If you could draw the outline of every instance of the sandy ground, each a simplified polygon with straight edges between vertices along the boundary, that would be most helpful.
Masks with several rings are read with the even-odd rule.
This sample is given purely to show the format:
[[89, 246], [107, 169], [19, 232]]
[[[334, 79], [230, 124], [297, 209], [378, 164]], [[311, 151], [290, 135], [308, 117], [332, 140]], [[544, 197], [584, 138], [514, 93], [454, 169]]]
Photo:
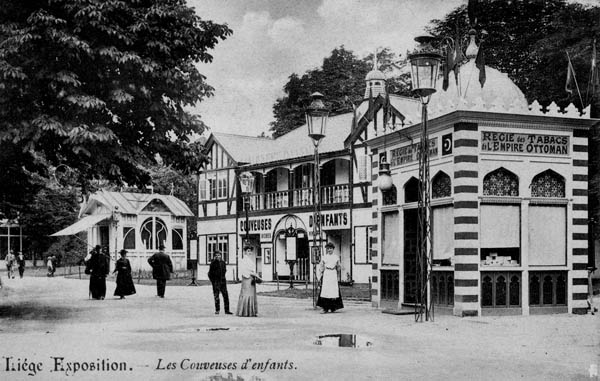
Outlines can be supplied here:
[[[138, 294], [123, 300], [109, 298], [103, 301], [88, 300], [86, 280], [54, 278], [29, 278], [9, 280], [2, 274], [4, 287], [0, 292], [0, 380], [84, 380], [103, 379], [126, 380], [323, 380], [486, 379], [590, 380], [590, 366], [600, 364], [600, 315], [555, 315], [520, 317], [459, 318], [437, 315], [435, 322], [415, 323], [414, 317], [383, 314], [364, 302], [346, 302], [346, 308], [335, 314], [323, 314], [312, 309], [312, 301], [259, 296], [259, 318], [245, 318], [214, 314], [211, 287], [167, 287], [166, 299], [155, 298], [155, 287], [138, 285]], [[358, 349], [315, 345], [317, 335], [344, 333], [357, 335]], [[230, 284], [229, 291], [234, 312], [240, 286]], [[102, 360], [125, 370], [102, 370]], [[108, 283], [108, 296], [114, 291], [114, 283]], [[269, 290], [275, 286], [259, 285], [259, 290]]]

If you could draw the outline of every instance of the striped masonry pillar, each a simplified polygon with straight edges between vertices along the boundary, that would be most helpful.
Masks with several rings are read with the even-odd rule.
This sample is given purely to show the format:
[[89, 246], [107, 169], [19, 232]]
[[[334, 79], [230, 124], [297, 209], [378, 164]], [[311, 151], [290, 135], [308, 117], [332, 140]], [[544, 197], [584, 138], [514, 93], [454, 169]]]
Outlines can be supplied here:
[[379, 216], [379, 205], [380, 205], [378, 188], [376, 185], [378, 174], [379, 164], [378, 149], [372, 149], [372, 183], [371, 191], [372, 205], [372, 218], [373, 218], [370, 238], [371, 242], [371, 257], [372, 265], [371, 288], [371, 296], [372, 306], [377, 308], [380, 307], [380, 288], [380, 256], [378, 256], [379, 242], [383, 242], [380, 236], [380, 232], [383, 229], [378, 229], [380, 219]]
[[588, 174], [588, 141], [589, 131], [585, 130], [573, 130], [573, 161], [572, 196], [573, 200], [572, 205], [572, 270], [569, 275], [570, 283], [570, 312], [577, 314], [585, 314], [587, 310], [588, 282], [588, 275], [587, 271], [588, 259]]
[[479, 139], [478, 125], [474, 123], [456, 123], [454, 127], [454, 187], [453, 191], [454, 207], [454, 278], [455, 285], [454, 306], [454, 316], [478, 316], [480, 311], [479, 296], [479, 235], [478, 179], [479, 175], [478, 167]]

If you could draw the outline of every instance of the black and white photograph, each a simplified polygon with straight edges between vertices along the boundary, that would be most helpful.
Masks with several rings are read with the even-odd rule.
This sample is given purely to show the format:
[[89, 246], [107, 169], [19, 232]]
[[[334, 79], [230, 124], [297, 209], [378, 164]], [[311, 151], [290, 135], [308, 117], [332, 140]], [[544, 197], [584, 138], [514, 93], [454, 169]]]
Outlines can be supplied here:
[[600, 380], [600, 1], [590, 0], [0, 0], [0, 380], [189, 380], [212, 381], [364, 380]]

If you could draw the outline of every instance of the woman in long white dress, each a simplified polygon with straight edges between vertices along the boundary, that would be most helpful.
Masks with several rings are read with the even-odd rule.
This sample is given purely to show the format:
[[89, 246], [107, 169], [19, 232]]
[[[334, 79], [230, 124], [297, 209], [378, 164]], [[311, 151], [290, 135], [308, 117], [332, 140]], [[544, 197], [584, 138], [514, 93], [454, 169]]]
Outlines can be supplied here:
[[326, 243], [326, 254], [321, 259], [319, 266], [319, 277], [321, 281], [321, 288], [317, 303], [317, 306], [322, 307], [325, 313], [329, 312], [333, 312], [344, 307], [338, 283], [338, 274], [341, 268], [339, 256], [335, 255], [333, 251], [335, 247], [333, 243]]
[[240, 262], [239, 272], [242, 278], [242, 284], [237, 307], [236, 315], [243, 317], [256, 317], [258, 312], [256, 292], [256, 280], [261, 281], [254, 269], [254, 265], [251, 256], [253, 248], [249, 246], [244, 247], [245, 254]]

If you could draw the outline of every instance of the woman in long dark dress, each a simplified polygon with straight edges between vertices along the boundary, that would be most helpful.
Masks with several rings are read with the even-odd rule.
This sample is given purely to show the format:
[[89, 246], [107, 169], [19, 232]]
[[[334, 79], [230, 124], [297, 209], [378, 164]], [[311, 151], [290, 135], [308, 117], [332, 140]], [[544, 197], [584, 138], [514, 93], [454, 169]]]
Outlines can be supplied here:
[[124, 299], [126, 295], [127, 296], [135, 294], [136, 292], [131, 273], [131, 268], [129, 260], [126, 257], [127, 251], [123, 249], [120, 252], [121, 258], [117, 260], [114, 272], [117, 272], [116, 285], [117, 285], [113, 296], [120, 296], [120, 299]]

